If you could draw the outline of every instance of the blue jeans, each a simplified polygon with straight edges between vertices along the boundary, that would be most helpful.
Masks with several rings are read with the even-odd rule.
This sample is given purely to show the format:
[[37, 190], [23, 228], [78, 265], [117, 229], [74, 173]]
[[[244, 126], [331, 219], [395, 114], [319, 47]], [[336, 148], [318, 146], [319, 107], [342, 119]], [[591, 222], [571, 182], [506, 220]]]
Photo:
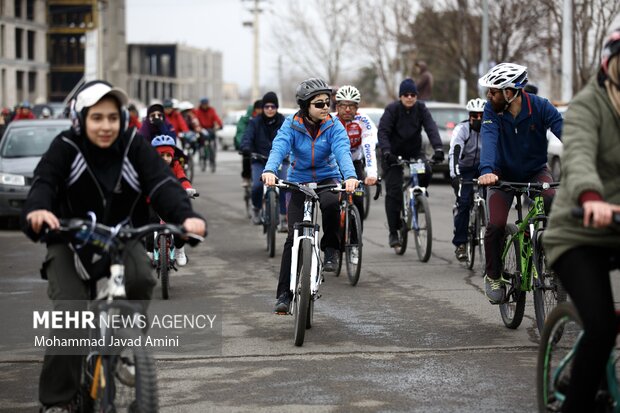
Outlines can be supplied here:
[[[263, 188], [263, 183], [261, 179], [265, 164], [259, 161], [252, 161], [252, 187], [251, 198], [253, 207], [260, 210], [262, 208]], [[280, 214], [286, 214], [286, 206], [285, 191], [280, 190], [279, 202]], [[286, 179], [289, 165], [288, 163], [283, 163], [280, 171], [277, 171], [277, 175], [279, 179]]]
[[[455, 231], [452, 243], [456, 246], [467, 243], [467, 231], [469, 223], [469, 208], [473, 200], [473, 185], [469, 184], [461, 185], [459, 195], [457, 199], [457, 213], [454, 219], [454, 227]], [[461, 170], [461, 177], [463, 181], [470, 181], [479, 176], [478, 170], [465, 171], [467, 170]]]

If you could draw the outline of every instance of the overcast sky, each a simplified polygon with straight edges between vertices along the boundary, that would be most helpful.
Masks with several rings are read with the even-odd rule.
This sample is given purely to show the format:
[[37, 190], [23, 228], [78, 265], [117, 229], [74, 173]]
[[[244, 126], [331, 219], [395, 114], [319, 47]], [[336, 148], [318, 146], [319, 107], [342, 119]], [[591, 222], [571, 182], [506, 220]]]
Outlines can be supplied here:
[[[243, 21], [252, 20], [252, 15], [247, 11], [253, 2], [238, 0], [126, 0], [127, 43], [142, 43], [146, 42], [157, 43], [181, 43], [200, 48], [207, 48], [223, 52], [223, 73], [224, 81], [237, 83], [241, 91], [251, 88], [253, 60], [253, 29], [242, 26]], [[269, 38], [272, 32], [271, 23], [274, 19], [272, 11], [276, 4], [282, 4], [282, 0], [271, 0], [264, 5], [267, 10], [261, 14], [260, 29], [261, 33], [260, 82], [262, 86], [276, 85], [277, 73], [277, 56], [270, 44]]]

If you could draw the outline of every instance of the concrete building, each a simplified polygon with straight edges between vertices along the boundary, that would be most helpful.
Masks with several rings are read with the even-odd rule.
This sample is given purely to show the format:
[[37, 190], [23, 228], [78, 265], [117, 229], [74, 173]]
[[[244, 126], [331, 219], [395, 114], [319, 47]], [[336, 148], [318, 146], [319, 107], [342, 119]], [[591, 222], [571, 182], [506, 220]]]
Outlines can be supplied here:
[[223, 83], [222, 54], [216, 51], [200, 49], [180, 44], [128, 44], [128, 64], [127, 68], [129, 85], [128, 90], [130, 97], [146, 105], [150, 104], [154, 100], [163, 100], [169, 98], [175, 98], [181, 100], [189, 100], [196, 105], [201, 97], [208, 97], [216, 110], [221, 111], [223, 100]]
[[45, 0], [0, 0], [0, 106], [13, 106], [22, 101], [28, 100], [33, 103], [48, 101], [47, 80], [49, 68], [46, 51], [46, 36], [47, 28]]

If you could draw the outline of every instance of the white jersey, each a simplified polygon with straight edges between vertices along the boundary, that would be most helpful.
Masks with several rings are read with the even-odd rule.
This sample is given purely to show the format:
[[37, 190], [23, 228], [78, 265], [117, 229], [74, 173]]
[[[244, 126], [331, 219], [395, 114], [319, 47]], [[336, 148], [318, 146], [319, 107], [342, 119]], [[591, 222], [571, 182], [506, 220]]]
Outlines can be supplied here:
[[353, 161], [365, 159], [365, 171], [367, 176], [377, 178], [377, 163], [376, 156], [377, 134], [377, 129], [371, 119], [357, 112], [351, 122], [343, 122], [336, 116], [337, 119], [343, 123], [349, 137], [351, 145], [351, 153]]

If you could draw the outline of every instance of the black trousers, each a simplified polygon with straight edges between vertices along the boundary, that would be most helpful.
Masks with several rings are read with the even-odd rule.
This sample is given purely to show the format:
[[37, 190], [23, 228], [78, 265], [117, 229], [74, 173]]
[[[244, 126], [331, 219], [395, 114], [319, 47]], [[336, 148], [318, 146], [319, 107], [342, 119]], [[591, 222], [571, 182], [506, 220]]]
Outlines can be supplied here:
[[583, 323], [584, 333], [572, 364], [571, 378], [566, 400], [562, 408], [562, 413], [579, 412], [594, 412], [594, 399], [599, 385], [604, 376], [605, 366], [616, 338], [617, 324], [610, 278], [610, 256], [615, 255], [616, 259], [620, 259], [620, 249], [608, 250], [593, 246], [583, 246], [569, 250], [560, 257], [553, 266], [578, 311]]
[[[364, 161], [362, 160], [352, 162], [353, 163], [356, 171], [357, 179], [363, 181], [366, 178]], [[362, 229], [363, 227], [364, 205], [364, 196], [360, 196], [354, 195], [353, 200], [354, 205], [356, 206], [360, 214], [360, 219], [362, 219]], [[368, 191], [371, 189], [367, 186], [364, 190]], [[341, 195], [344, 196], [346, 195]]]
[[[284, 246], [276, 297], [278, 297], [283, 293], [289, 291], [290, 283], [290, 270], [292, 258], [292, 249], [294, 233], [294, 223], [303, 221], [303, 211], [305, 195], [297, 191], [291, 191], [286, 195], [290, 195], [287, 208], [288, 234]], [[333, 248], [337, 250], [340, 248], [339, 227], [339, 197], [338, 193], [328, 191], [319, 192], [319, 205], [322, 216], [322, 222], [323, 236], [320, 242], [320, 247], [323, 251], [327, 248]], [[323, 184], [335, 183], [335, 180], [328, 180], [318, 183]]]
[[[48, 279], [48, 296], [54, 302], [54, 311], [70, 311], [76, 308], [68, 308], [70, 300], [89, 300], [91, 284], [81, 279], [75, 270], [73, 253], [67, 245], [63, 244], [48, 245], [45, 267]], [[44, 406], [61, 405], [69, 404], [75, 397], [80, 387], [81, 365], [83, 356], [77, 355], [55, 355], [45, 354], [39, 384], [39, 399]], [[129, 299], [138, 300], [150, 300], [156, 281], [153, 277], [148, 259], [140, 242], [136, 241], [127, 247], [125, 263], [126, 292]]]
[[[400, 216], [403, 206], [403, 197], [404, 173], [403, 166], [391, 166], [384, 170], [384, 177], [386, 193], [385, 202], [385, 207], [389, 231], [390, 233], [395, 232], [400, 229], [401, 223]], [[420, 186], [428, 186], [432, 175], [432, 170], [427, 161], [425, 169], [426, 171], [425, 176], [419, 175], [420, 182]]]

